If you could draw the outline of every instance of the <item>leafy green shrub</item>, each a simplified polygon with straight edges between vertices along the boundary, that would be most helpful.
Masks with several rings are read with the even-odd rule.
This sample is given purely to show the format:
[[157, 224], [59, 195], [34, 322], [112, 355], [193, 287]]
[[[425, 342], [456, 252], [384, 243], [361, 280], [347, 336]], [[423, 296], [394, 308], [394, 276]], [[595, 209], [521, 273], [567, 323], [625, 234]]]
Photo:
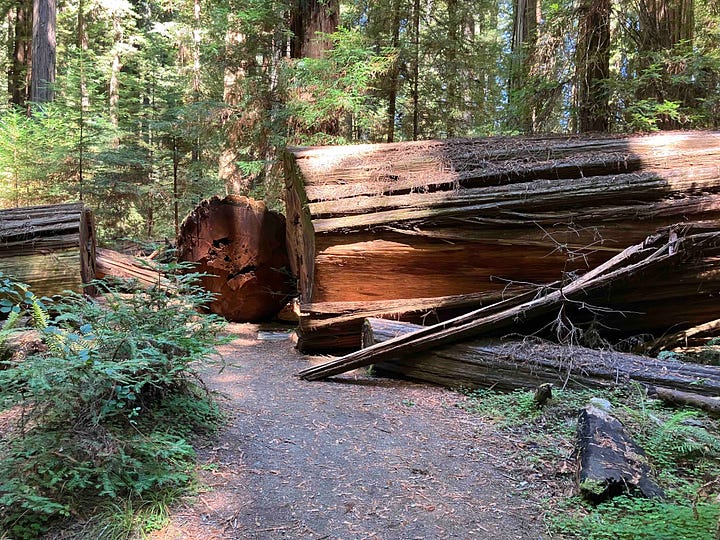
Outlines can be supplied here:
[[177, 275], [175, 287], [164, 290], [154, 288], [121, 295], [99, 282], [105, 293], [102, 302], [90, 301], [79, 295], [69, 296], [54, 304], [52, 319], [40, 304], [35, 315], [49, 352], [13, 364], [5, 361], [6, 369], [0, 372], [0, 407], [14, 407], [21, 413], [17, 433], [3, 441], [0, 451], [0, 523], [14, 537], [34, 537], [54, 518], [79, 513], [107, 499], [142, 497], [151, 491], [182, 488], [192, 479], [193, 450], [186, 438], [194, 431], [213, 428], [220, 420], [219, 412], [197, 376], [194, 365], [214, 352], [222, 326], [216, 316], [199, 314], [198, 310], [210, 297], [195, 285], [196, 275]]

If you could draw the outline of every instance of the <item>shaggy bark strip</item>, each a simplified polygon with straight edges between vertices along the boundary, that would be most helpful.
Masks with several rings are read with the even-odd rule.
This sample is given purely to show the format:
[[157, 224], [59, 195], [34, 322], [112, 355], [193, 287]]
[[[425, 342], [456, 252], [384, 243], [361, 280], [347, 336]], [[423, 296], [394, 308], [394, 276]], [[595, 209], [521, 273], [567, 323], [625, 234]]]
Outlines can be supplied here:
[[[561, 313], [567, 305], [584, 307], [631, 279], [636, 278], [631, 289], [636, 296], [642, 298], [651, 305], [667, 299], [648, 297], [648, 290], [641, 290], [644, 283], [652, 283], [649, 277], [651, 273], [676, 272], [674, 279], [700, 280], [704, 286], [691, 298], [684, 298], [671, 304], [678, 312], [668, 309], [658, 317], [666, 322], [666, 328], [674, 327], [685, 316], [705, 317], [707, 321], [715, 312], [715, 296], [720, 290], [720, 277], [715, 269], [720, 242], [720, 230], [716, 224], [698, 223], [667, 229], [647, 238], [644, 242], [627, 248], [623, 252], [571, 282], [518, 305], [512, 298], [441, 323], [421, 329], [300, 372], [301, 377], [308, 380], [317, 380], [392, 358], [399, 358], [474, 337], [507, 334], [520, 323], [526, 326], [535, 321], [548, 319], [550, 312]], [[623, 311], [623, 298], [611, 297], [609, 307]], [[706, 262], [699, 269], [688, 262], [698, 260]], [[645, 313], [635, 313], [641, 321], [648, 317]], [[691, 326], [695, 321], [687, 320], [685, 326]]]

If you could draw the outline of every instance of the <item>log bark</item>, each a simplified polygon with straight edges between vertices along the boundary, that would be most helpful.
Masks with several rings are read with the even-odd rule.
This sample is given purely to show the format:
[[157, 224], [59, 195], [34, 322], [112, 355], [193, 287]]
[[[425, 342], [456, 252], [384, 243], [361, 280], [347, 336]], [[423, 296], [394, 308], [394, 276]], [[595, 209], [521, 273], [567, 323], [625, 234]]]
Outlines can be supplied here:
[[96, 253], [96, 275], [98, 279], [118, 278], [124, 280], [130, 280], [134, 281], [143, 288], [158, 287], [166, 288], [171, 286], [170, 281], [160, 272], [153, 269], [149, 263], [146, 265], [142, 263], [142, 258], [134, 257], [112, 250], [101, 248], [97, 248]]
[[271, 319], [287, 302], [294, 292], [285, 242], [285, 220], [281, 214], [268, 210], [263, 202], [232, 195], [224, 198], [214, 197], [202, 202], [182, 223], [177, 243], [179, 260], [197, 263], [194, 271], [209, 274], [201, 278], [202, 287], [218, 295], [209, 307], [210, 311], [233, 321], [244, 322], [255, 322]]
[[[377, 371], [437, 384], [451, 388], [494, 388], [503, 390], [532, 389], [548, 383], [560, 388], [609, 388], [642, 384], [660, 399], [665, 400], [661, 392], [666, 389], [712, 400], [720, 391], [720, 367], [673, 361], [666, 361], [625, 353], [602, 351], [576, 346], [564, 346], [537, 339], [490, 339], [473, 340], [444, 346], [417, 354], [389, 359], [373, 364]], [[369, 347], [417, 331], [421, 326], [382, 319], [368, 319], [363, 326], [363, 347]]]
[[484, 293], [502, 293], [508, 282], [542, 284], [559, 280], [569, 273], [588, 271], [641, 240], [660, 227], [687, 220], [716, 219], [720, 216], [720, 132], [684, 132], [645, 136], [545, 137], [465, 139], [341, 147], [295, 148], [285, 155], [288, 248], [302, 303], [314, 305], [341, 302], [366, 303]]
[[[621, 318], [624, 327], [654, 329], [661, 333], [679, 324], [692, 326], [715, 311], [715, 296], [720, 293], [720, 275], [715, 268], [720, 257], [720, 226], [714, 223], [697, 223], [679, 228], [670, 227], [631, 247], [578, 278], [558, 288], [553, 288], [531, 300], [519, 303], [517, 298], [508, 299], [455, 318], [353, 353], [300, 372], [301, 377], [310, 380], [320, 379], [391, 358], [403, 357], [473, 337], [508, 334], [520, 324], [525, 335], [546, 326], [548, 320], [555, 320], [557, 337], [572, 340], [576, 325], [568, 317], [569, 312], [604, 326]], [[664, 280], [677, 286], [657, 290], [656, 285]], [[634, 306], [634, 311], [628, 311], [626, 306]]]
[[75, 204], [47, 205], [0, 210], [0, 272], [27, 284], [38, 297], [60, 294], [66, 290], [94, 294], [94, 288], [88, 285], [95, 277], [95, 255], [96, 245], [93, 213], [81, 203]]
[[579, 485], [581, 495], [596, 504], [623, 493], [638, 493], [646, 497], [664, 497], [664, 493], [651, 477], [651, 470], [645, 453], [641, 447], [631, 439], [620, 422], [606, 411], [593, 406], [588, 406], [580, 412], [578, 423]]

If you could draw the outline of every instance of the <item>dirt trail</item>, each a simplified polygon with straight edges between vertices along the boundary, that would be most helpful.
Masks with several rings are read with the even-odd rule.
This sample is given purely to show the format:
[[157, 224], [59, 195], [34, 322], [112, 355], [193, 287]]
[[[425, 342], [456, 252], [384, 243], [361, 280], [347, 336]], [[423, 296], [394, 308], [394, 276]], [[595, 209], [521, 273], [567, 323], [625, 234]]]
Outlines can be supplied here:
[[290, 341], [259, 341], [257, 325], [229, 325], [237, 340], [221, 349], [227, 365], [221, 374], [216, 367], [206, 369], [204, 378], [209, 387], [226, 395], [223, 405], [229, 417], [228, 425], [211, 444], [199, 449], [203, 481], [210, 487], [173, 514], [171, 525], [152, 538], [243, 539], [432, 539], [538, 539], [544, 536], [538, 503], [523, 497], [522, 486], [500, 469], [517, 447], [493, 436], [491, 428], [454, 406], [462, 399], [458, 394], [430, 386], [351, 373], [332, 382], [303, 382], [293, 375], [310, 361], [295, 351]]

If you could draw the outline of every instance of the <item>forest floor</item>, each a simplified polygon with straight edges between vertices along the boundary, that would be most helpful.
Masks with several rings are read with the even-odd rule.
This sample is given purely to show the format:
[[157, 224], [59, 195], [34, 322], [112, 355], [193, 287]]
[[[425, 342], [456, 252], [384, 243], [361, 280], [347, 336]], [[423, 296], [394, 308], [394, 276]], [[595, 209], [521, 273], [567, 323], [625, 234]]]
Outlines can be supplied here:
[[386, 539], [536, 539], [548, 537], [543, 523], [544, 499], [571, 491], [571, 478], [550, 468], [541, 475], [522, 458], [528, 441], [516, 440], [458, 406], [466, 398], [461, 394], [433, 386], [371, 376], [362, 370], [321, 382], [304, 382], [295, 376], [300, 369], [324, 360], [297, 354], [290, 339], [276, 332], [259, 332], [259, 326], [234, 324], [228, 327], [235, 341], [220, 348], [225, 367], [212, 366], [202, 370], [207, 387], [219, 393], [228, 424], [216, 435], [199, 443], [200, 492], [173, 510], [169, 525], [151, 535], [155, 539]]

